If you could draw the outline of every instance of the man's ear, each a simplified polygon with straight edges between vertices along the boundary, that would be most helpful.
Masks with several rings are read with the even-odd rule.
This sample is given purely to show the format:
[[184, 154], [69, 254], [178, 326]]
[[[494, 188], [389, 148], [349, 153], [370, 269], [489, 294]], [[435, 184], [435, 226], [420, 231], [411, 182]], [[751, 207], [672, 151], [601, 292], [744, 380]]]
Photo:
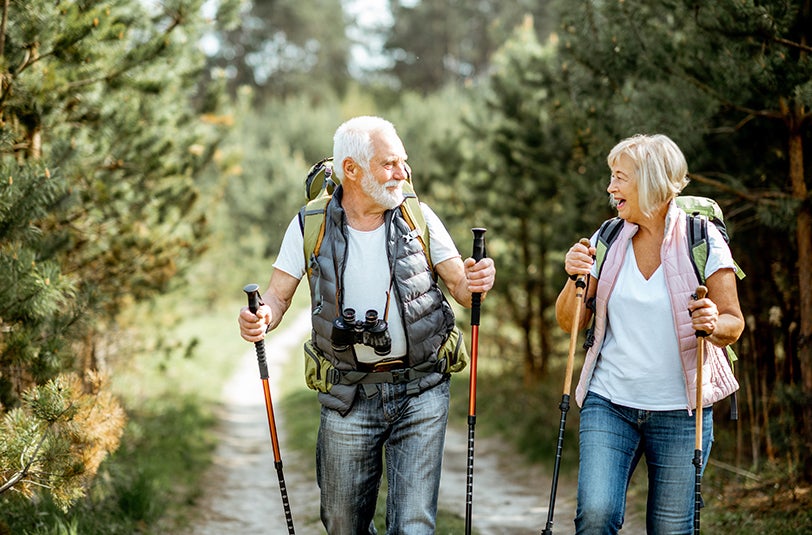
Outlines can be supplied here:
[[344, 177], [354, 181], [360, 178], [362, 171], [360, 167], [352, 158], [348, 157], [343, 160], [342, 165]]

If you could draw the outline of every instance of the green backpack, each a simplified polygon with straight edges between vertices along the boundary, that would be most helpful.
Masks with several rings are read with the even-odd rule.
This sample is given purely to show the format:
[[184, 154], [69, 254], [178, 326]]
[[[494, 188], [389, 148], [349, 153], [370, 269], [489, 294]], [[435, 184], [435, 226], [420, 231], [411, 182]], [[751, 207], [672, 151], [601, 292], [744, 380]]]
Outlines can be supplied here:
[[[705, 284], [705, 267], [707, 263], [709, 250], [708, 231], [708, 222], [712, 223], [717, 227], [726, 243], [730, 242], [721, 208], [713, 199], [697, 196], [677, 196], [675, 200], [679, 208], [685, 213], [687, 222], [687, 232], [692, 264], [700, 284]], [[599, 279], [606, 253], [619, 235], [625, 221], [618, 217], [604, 221], [598, 232], [595, 257], [596, 269]], [[736, 393], [731, 394], [730, 419], [738, 420], [738, 411]], [[738, 359], [732, 347], [726, 345], [725, 349], [732, 371]], [[594, 341], [594, 315], [592, 325], [588, 331], [584, 348], [588, 349]], [[746, 275], [734, 260], [736, 276], [742, 280]]]
[[[332, 157], [327, 157], [314, 164], [309, 170], [305, 184], [307, 203], [299, 212], [299, 222], [304, 236], [304, 244], [303, 248], [308, 278], [311, 274], [311, 259], [318, 256], [324, 235], [324, 224], [326, 209], [335, 189], [340, 183], [334, 174]], [[430, 250], [429, 230], [421, 209], [419, 200], [413, 189], [410, 171], [407, 179], [403, 185], [403, 192], [405, 199], [400, 208], [404, 218], [421, 243], [430, 269], [434, 271], [433, 265], [431, 261]]]
[[[685, 212], [688, 226], [688, 239], [691, 252], [691, 258], [695, 273], [701, 285], [705, 283], [704, 269], [707, 263], [709, 246], [707, 225], [710, 221], [717, 227], [726, 243], [730, 242], [721, 208], [713, 199], [696, 196], [678, 196], [675, 200], [678, 207]], [[605, 256], [609, 248], [618, 236], [623, 226], [623, 219], [616, 217], [603, 222], [598, 232], [596, 248], [596, 267], [599, 278]], [[746, 275], [734, 260], [736, 276], [742, 280]]]

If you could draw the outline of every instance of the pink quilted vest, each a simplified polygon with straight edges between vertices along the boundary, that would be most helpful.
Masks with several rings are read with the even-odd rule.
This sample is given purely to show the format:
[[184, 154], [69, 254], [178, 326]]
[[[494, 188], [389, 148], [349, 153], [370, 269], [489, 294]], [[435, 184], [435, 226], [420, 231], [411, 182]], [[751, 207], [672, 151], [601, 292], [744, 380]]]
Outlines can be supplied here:
[[[661, 249], [661, 262], [665, 272], [665, 281], [671, 300], [676, 333], [678, 338], [686, 389], [686, 407], [689, 412], [696, 407], [696, 357], [697, 339], [693, 330], [687, 308], [688, 303], [698, 284], [691, 261], [686, 233], [686, 219], [683, 213], [672, 200], [666, 219], [665, 237]], [[637, 225], [625, 222], [620, 234], [609, 249], [604, 260], [596, 294], [595, 343], [587, 352], [576, 391], [576, 400], [579, 406], [583, 404], [597, 361], [605, 334], [608, 301], [623, 263], [628, 242], [638, 230]], [[705, 358], [703, 368], [703, 385], [702, 389], [703, 407], [729, 396], [739, 388], [723, 349], [705, 341]]]

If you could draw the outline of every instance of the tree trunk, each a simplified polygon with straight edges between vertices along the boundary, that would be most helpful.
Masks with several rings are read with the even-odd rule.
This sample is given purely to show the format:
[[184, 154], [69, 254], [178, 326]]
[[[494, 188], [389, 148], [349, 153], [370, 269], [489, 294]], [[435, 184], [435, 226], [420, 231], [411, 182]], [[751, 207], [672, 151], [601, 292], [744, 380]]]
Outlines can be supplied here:
[[[795, 109], [789, 141], [789, 171], [793, 198], [800, 202], [797, 224], [796, 236], [798, 251], [798, 262], [797, 269], [800, 317], [798, 344], [798, 359], [800, 366], [803, 393], [807, 399], [812, 399], [812, 203], [809, 198], [804, 175], [802, 125], [802, 110]], [[812, 450], [812, 404], [805, 402], [803, 412], [803, 440], [806, 451]]]

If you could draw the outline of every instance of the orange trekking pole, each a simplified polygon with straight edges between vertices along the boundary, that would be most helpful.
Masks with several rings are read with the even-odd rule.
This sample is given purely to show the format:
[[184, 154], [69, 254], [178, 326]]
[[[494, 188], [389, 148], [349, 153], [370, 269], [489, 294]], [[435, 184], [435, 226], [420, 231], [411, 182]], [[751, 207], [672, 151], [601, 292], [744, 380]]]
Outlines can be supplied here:
[[[570, 407], [570, 394], [574, 363], [574, 356], [576, 349], [584, 290], [586, 286], [584, 274], [576, 277], [576, 299], [574, 316], [570, 332], [570, 341], [563, 388], [563, 393], [560, 405], [561, 415], [552, 482], [546, 527], [542, 532], [542, 535], [552, 535], [552, 530], [554, 511], [563, 445], [567, 414]], [[579, 242], [589, 248], [590, 244], [588, 239], [582, 238]]]
[[[696, 398], [696, 402], [695, 417], [696, 415], [695, 449], [693, 461], [695, 468], [695, 488], [694, 523], [694, 534], [698, 535], [700, 531], [701, 487], [702, 467], [703, 462], [702, 455], [703, 421], [703, 397], [702, 393], [703, 377], [704, 349], [704, 338], [708, 334], [703, 331], [696, 331], [697, 343]], [[699, 285], [694, 295], [694, 299], [702, 299], [706, 297], [707, 293], [707, 287]]]
[[[264, 392], [265, 403], [271, 438], [274, 460], [274, 465], [277, 473], [289, 535], [295, 534], [292, 516], [284, 477], [282, 464], [270, 390], [268, 369], [266, 360], [264, 340], [259, 340], [255, 345], [260, 374]], [[243, 288], [248, 297], [248, 307], [254, 315], [262, 304], [259, 295], [259, 286], [255, 284], [249, 284]]]
[[[481, 297], [481, 293], [473, 293], [471, 315], [472, 343], [470, 365], [469, 393], [468, 436], [467, 476], [466, 497], [465, 535], [470, 535], [471, 531], [472, 511], [473, 483], [474, 437], [474, 432], [476, 417], [476, 382], [479, 332]], [[478, 261], [486, 256], [484, 235], [487, 229], [481, 228], [473, 228], [473, 251], [472, 258]]]

